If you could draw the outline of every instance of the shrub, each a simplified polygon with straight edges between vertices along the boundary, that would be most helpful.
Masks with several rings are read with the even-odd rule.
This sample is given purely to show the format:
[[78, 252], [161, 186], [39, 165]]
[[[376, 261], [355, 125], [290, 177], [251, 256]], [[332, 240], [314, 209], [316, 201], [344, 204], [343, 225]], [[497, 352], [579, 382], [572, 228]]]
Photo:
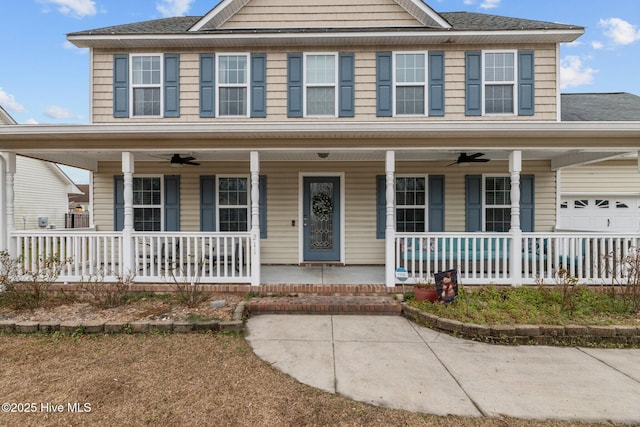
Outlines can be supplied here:
[[98, 307], [103, 308], [112, 308], [122, 305], [125, 301], [125, 296], [130, 289], [133, 281], [133, 275], [128, 275], [124, 276], [116, 275], [116, 282], [104, 282], [104, 271], [98, 273], [90, 276], [86, 279], [82, 278], [80, 285], [82, 289], [92, 296], [93, 300], [92, 303]]

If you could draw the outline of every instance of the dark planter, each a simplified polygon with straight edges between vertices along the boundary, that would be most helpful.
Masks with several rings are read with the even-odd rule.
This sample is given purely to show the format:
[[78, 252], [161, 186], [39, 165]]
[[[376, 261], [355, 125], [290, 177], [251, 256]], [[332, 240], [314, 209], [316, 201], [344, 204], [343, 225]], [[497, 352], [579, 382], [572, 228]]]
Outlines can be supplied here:
[[437, 290], [433, 287], [418, 287], [414, 287], [414, 292], [416, 301], [423, 301], [427, 300], [433, 303], [437, 301]]

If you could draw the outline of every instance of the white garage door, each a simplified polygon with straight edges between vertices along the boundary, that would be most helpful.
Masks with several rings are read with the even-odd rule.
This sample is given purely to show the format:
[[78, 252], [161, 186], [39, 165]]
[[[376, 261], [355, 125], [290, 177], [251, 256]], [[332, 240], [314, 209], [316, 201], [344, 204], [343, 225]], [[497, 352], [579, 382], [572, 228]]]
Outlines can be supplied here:
[[640, 232], [640, 198], [636, 197], [578, 197], [563, 197], [558, 215], [560, 229], [568, 230], [589, 231], [634, 232]]

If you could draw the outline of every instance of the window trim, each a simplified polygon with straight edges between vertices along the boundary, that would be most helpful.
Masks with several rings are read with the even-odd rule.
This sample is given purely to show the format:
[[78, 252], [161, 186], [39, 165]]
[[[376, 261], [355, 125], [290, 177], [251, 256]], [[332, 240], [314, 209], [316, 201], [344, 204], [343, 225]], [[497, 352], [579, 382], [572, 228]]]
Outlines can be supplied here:
[[[499, 49], [495, 50], [481, 50], [482, 60], [481, 70], [482, 76], [482, 116], [518, 116], [518, 81], [519, 71], [518, 67], [519, 57], [518, 49]], [[497, 53], [509, 53], [513, 54], [514, 62], [514, 77], [513, 81], [502, 81], [486, 82], [486, 58], [487, 54], [495, 54]], [[511, 83], [513, 87], [513, 113], [486, 113], [486, 106], [487, 98], [486, 95], [486, 86], [499, 86], [510, 85]]]
[[[247, 52], [225, 52], [223, 53], [216, 53], [214, 58], [215, 62], [215, 74], [214, 78], [215, 84], [215, 117], [222, 118], [249, 118], [251, 113], [251, 54]], [[220, 88], [245, 88], [247, 96], [246, 101], [247, 110], [245, 115], [220, 115], [220, 104], [222, 100], [220, 93]], [[244, 56], [247, 62], [245, 84], [231, 84], [229, 83], [221, 84], [220, 73], [221, 69], [220, 64], [220, 59], [223, 57], [229, 57], [232, 56]]]
[[[339, 117], [339, 52], [303, 52], [303, 67], [302, 71], [303, 89], [303, 117], [320, 118], [334, 117], [335, 118]], [[333, 85], [326, 83], [307, 83], [307, 58], [311, 56], [334, 56], [334, 80]], [[333, 114], [321, 115], [316, 114], [312, 115], [308, 114], [307, 109], [307, 99], [308, 101], [307, 92], [309, 87], [314, 88], [325, 88], [334, 87], [334, 110]]]
[[[397, 211], [399, 207], [402, 209], [417, 209], [423, 207], [424, 209], [424, 230], [421, 232], [428, 232], [429, 226], [429, 174], [396, 174], [394, 178], [394, 229], [398, 233], [397, 220]], [[425, 201], [424, 205], [399, 205], [397, 201], [397, 178], [421, 178], [425, 180], [425, 187], [424, 191], [425, 197]]]
[[[130, 53], [129, 56], [129, 104], [130, 118], [164, 118], [164, 53]], [[158, 84], [134, 84], [134, 57], [158, 57], [160, 62], [160, 80]], [[160, 111], [159, 115], [135, 115], [135, 107], [134, 90], [139, 88], [158, 88], [160, 92]]]
[[[134, 174], [132, 184], [132, 190], [133, 188], [133, 181], [139, 178], [158, 178], [160, 182], [160, 205], [148, 205], [134, 204], [132, 205], [135, 219], [135, 210], [138, 209], [149, 208], [160, 209], [160, 230], [159, 232], [163, 232], [165, 229], [165, 194], [164, 175], [160, 174]], [[134, 231], [135, 229], [135, 220], [134, 222]], [[158, 231], [150, 231], [152, 232], [156, 232]]]
[[221, 209], [236, 209], [240, 207], [244, 207], [244, 205], [222, 205], [220, 202], [220, 179], [233, 178], [244, 178], [247, 182], [247, 203], [246, 207], [247, 213], [247, 230], [243, 232], [249, 232], [252, 226], [251, 221], [252, 220], [251, 209], [252, 204], [251, 197], [251, 180], [250, 175], [244, 174], [224, 174], [224, 175], [215, 175], [216, 195], [216, 230], [220, 232]]
[[[392, 51], [392, 113], [393, 117], [428, 117], [429, 115], [428, 99], [429, 79], [429, 51]], [[420, 86], [417, 82], [409, 83], [402, 83], [398, 84], [396, 73], [396, 61], [397, 55], [407, 55], [410, 54], [420, 54], [424, 55], [424, 82], [421, 82], [424, 89], [424, 95], [423, 104], [424, 114], [398, 114], [396, 110], [397, 106], [397, 95], [396, 91], [398, 86], [403, 87], [411, 87]]]
[[[505, 177], [511, 179], [510, 174], [504, 173], [489, 173], [487, 174], [482, 174], [482, 231], [486, 233], [486, 212], [489, 207], [501, 209], [505, 208], [512, 209], [512, 205], [487, 205], [486, 196], [486, 182], [487, 178], [500, 178]], [[509, 186], [509, 194], [511, 190]], [[511, 222], [510, 225], [511, 228]]]

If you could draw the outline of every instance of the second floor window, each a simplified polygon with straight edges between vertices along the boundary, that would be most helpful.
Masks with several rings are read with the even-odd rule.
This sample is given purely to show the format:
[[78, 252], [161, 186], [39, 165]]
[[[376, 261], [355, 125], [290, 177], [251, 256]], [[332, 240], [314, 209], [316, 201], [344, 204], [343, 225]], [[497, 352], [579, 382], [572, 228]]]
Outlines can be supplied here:
[[161, 84], [162, 80], [161, 64], [162, 60], [160, 55], [135, 55], [131, 57], [132, 66], [131, 67], [132, 97], [133, 116], [138, 116], [157, 117], [161, 116], [162, 106]]
[[515, 52], [484, 52], [484, 85], [485, 101], [484, 106], [485, 114], [513, 114], [515, 111], [515, 98], [516, 74]]
[[248, 55], [244, 54], [236, 54], [232, 55], [218, 55], [218, 116], [244, 117], [248, 117], [249, 93], [249, 66]]
[[337, 92], [336, 88], [338, 76], [337, 75], [337, 54], [305, 54], [305, 95], [306, 99], [305, 108], [305, 116], [336, 116], [337, 98]]
[[393, 55], [395, 60], [394, 73], [395, 106], [395, 115], [424, 115], [426, 102], [426, 78], [427, 74], [426, 59], [427, 55], [424, 53], [397, 53]]

